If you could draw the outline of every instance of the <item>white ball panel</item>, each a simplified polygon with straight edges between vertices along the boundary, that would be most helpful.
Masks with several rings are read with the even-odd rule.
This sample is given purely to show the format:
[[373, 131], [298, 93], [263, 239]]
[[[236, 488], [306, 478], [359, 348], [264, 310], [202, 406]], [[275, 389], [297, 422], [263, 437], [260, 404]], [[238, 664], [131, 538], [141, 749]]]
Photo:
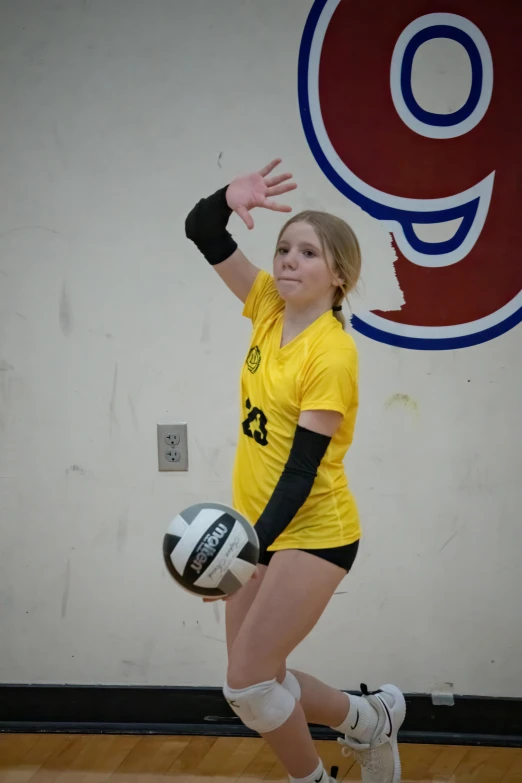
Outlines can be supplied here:
[[167, 533], [181, 538], [184, 534], [187, 529], [188, 525], [181, 515], [178, 515], [172, 519], [167, 529]]
[[239, 553], [248, 541], [247, 533], [242, 524], [236, 521], [224, 545], [194, 584], [198, 587], [218, 587], [220, 583]]
[[249, 580], [256, 569], [256, 565], [237, 557], [231, 564], [229, 569], [232, 574], [237, 577], [242, 584], [244, 584]]
[[224, 512], [218, 509], [208, 508], [200, 511], [192, 523], [188, 526], [181, 539], [173, 551], [171, 559], [175, 569], [178, 573], [182, 574], [185, 568], [186, 564], [196, 545], [203, 535], [208, 531], [223, 514]]

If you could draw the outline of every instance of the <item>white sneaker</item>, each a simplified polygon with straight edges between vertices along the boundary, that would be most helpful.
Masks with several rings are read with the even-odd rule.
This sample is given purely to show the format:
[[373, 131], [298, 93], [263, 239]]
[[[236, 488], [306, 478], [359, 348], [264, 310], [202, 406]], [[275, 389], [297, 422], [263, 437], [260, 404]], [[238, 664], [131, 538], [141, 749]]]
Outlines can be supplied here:
[[401, 767], [397, 737], [400, 728], [405, 718], [406, 710], [406, 705], [403, 693], [394, 685], [385, 685], [375, 692], [368, 692], [367, 687], [362, 683], [361, 688], [362, 694], [375, 709], [378, 715], [378, 722], [372, 738], [367, 745], [347, 735], [343, 738], [339, 738], [338, 742], [344, 746], [342, 753], [346, 755], [352, 753], [361, 766], [362, 783], [400, 783], [401, 777]]

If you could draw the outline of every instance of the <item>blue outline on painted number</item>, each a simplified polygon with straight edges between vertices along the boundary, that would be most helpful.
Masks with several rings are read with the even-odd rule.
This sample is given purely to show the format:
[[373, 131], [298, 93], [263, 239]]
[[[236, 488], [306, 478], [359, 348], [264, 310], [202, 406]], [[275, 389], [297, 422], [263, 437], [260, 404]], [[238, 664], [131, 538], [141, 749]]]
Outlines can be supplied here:
[[[477, 46], [470, 36], [462, 30], [446, 25], [436, 25], [424, 29], [415, 34], [408, 43], [404, 52], [401, 68], [401, 89], [404, 101], [410, 113], [420, 122], [430, 125], [447, 127], [456, 125], [466, 120], [475, 110], [481, 97], [483, 80], [483, 71], [481, 58]], [[441, 114], [429, 112], [421, 108], [414, 98], [411, 83], [413, 60], [416, 52], [421, 45], [435, 38], [445, 38], [453, 40], [459, 43], [465, 48], [471, 62], [472, 74], [472, 83], [470, 93], [464, 105], [455, 112], [448, 114]]]
[[[365, 211], [378, 220], [395, 220], [400, 223], [411, 246], [425, 253], [434, 252], [433, 247], [429, 249], [414, 235], [411, 226], [412, 222], [427, 223], [432, 221], [428, 212], [419, 213], [387, 207], [364, 196], [345, 182], [329, 163], [317, 139], [311, 117], [308, 89], [308, 76], [311, 47], [316, 27], [327, 0], [314, 0], [304, 27], [299, 53], [297, 81], [299, 110], [304, 133], [312, 154], [323, 173], [336, 189]], [[414, 337], [399, 335], [374, 327], [355, 315], [351, 319], [352, 327], [361, 334], [381, 343], [414, 350], [447, 350], [468, 347], [486, 342], [507, 332], [522, 321], [522, 307], [501, 322], [473, 334], [442, 338]], [[473, 200], [463, 208], [443, 210], [437, 212], [437, 222], [446, 221], [459, 217], [464, 217], [461, 225], [453, 238], [439, 245], [438, 251], [443, 248], [445, 253], [460, 245], [463, 232], [472, 223], [479, 201]], [[470, 41], [476, 51], [476, 46], [469, 36], [461, 39], [456, 37], [457, 32], [466, 35], [455, 28], [448, 28], [455, 31], [455, 35], [444, 35], [459, 41], [466, 49], [471, 60], [473, 72], [472, 89], [465, 105], [459, 112], [475, 105], [476, 91], [482, 84], [482, 67], [480, 63], [480, 79]], [[428, 117], [441, 117], [425, 112]], [[455, 120], [457, 113], [447, 116]], [[428, 32], [438, 27], [434, 25]], [[419, 106], [415, 111], [422, 111]], [[418, 40], [416, 35], [412, 40]]]
[[484, 343], [496, 338], [506, 333], [522, 322], [522, 307], [501, 322], [481, 331], [470, 334], [446, 338], [416, 338], [397, 334], [381, 330], [367, 323], [354, 314], [351, 318], [351, 324], [354, 330], [376, 341], [401, 348], [416, 350], [452, 350], [470, 347]]

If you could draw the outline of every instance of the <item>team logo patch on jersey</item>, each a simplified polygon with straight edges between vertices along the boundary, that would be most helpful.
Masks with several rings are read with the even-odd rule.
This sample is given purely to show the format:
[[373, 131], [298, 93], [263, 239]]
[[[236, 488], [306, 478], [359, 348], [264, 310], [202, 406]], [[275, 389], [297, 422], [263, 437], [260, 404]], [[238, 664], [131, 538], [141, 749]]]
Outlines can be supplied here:
[[256, 372], [260, 365], [261, 361], [261, 354], [258, 345], [251, 348], [247, 357], [246, 364], [249, 371], [253, 374]]
[[402, 5], [382, 0], [315, 0], [305, 26], [300, 48], [298, 90], [302, 124], [310, 149], [326, 177], [341, 193], [388, 228], [397, 257], [395, 271], [405, 302], [400, 310], [363, 312], [352, 318], [352, 327], [374, 340], [405, 348], [431, 350], [460, 348], [479, 344], [502, 335], [522, 321], [522, 267], [519, 250], [522, 242], [522, 158], [520, 142], [520, 112], [514, 109], [522, 84], [518, 34], [522, 20], [522, 4], [502, 0], [498, 3], [452, 0], [449, 13], [431, 0], [414, 0]]
[[250, 400], [246, 399], [246, 407], [249, 412], [247, 417], [242, 423], [243, 432], [246, 436], [254, 439], [259, 445], [266, 446], [268, 443], [267, 418], [263, 411], [257, 407], [252, 407]]

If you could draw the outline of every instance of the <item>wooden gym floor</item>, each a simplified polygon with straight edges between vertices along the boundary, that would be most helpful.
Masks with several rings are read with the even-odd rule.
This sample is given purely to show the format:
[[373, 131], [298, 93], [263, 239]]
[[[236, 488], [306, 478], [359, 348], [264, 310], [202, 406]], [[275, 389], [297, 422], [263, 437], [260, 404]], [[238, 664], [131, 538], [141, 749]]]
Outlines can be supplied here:
[[[287, 780], [286, 775], [270, 749], [260, 738], [236, 738], [115, 735], [33, 734], [0, 734], [0, 783], [70, 783], [160, 783], [169, 783], [225, 783]], [[522, 783], [522, 749], [423, 745], [401, 745], [404, 782], [436, 781], [450, 783]], [[342, 757], [340, 745], [331, 741], [317, 741], [316, 745], [326, 767], [339, 766], [338, 781], [360, 781], [359, 767], [349, 758]]]

